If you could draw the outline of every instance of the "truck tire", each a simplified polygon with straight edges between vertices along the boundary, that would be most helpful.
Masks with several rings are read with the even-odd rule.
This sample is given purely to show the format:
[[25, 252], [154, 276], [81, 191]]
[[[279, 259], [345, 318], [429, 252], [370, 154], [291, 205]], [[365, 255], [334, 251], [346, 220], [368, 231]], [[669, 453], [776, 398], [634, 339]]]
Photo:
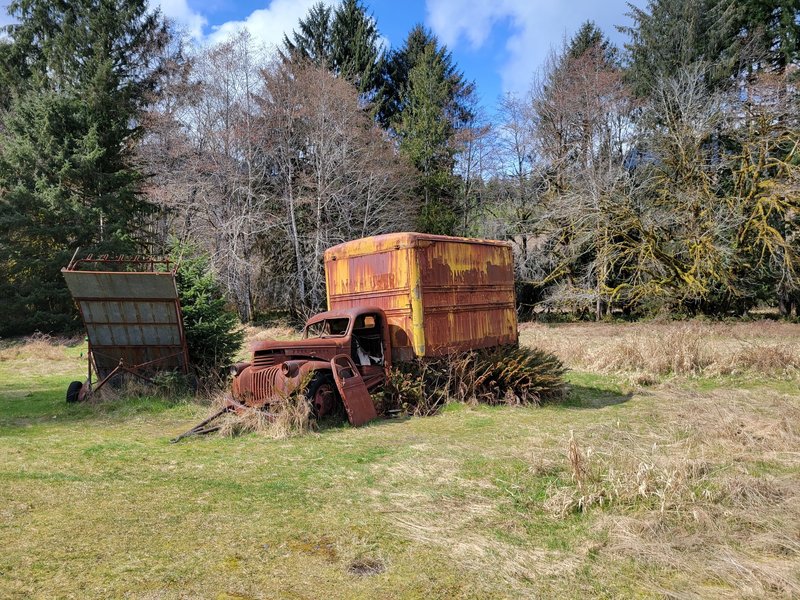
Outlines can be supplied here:
[[67, 389], [66, 396], [66, 403], [75, 403], [79, 401], [80, 391], [84, 384], [80, 381], [74, 381], [69, 384]]
[[306, 396], [310, 404], [312, 413], [315, 418], [320, 418], [332, 413], [340, 403], [336, 386], [332, 373], [325, 371], [316, 371], [306, 391]]

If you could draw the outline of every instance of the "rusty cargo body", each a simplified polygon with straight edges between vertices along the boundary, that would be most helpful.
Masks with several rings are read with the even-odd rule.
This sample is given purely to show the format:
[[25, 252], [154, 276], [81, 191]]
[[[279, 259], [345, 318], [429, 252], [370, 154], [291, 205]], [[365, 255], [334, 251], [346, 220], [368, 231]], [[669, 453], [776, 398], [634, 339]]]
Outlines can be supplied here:
[[437, 357], [453, 352], [517, 343], [517, 326], [514, 291], [513, 260], [510, 244], [505, 242], [413, 233], [394, 233], [347, 242], [328, 249], [324, 256], [329, 310], [342, 310], [367, 305], [382, 308], [389, 324], [392, 358], [397, 363], [417, 357]]

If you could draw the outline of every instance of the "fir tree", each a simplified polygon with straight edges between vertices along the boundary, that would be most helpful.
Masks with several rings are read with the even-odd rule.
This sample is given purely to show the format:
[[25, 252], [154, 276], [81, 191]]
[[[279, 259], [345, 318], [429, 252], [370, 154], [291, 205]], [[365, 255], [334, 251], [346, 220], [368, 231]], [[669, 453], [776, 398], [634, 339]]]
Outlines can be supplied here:
[[[680, 68], [700, 62], [708, 63], [715, 62], [722, 52], [718, 47], [719, 41], [730, 39], [731, 13], [726, 13], [724, 4], [730, 0], [650, 0], [646, 8], [639, 8], [629, 4], [630, 10], [628, 16], [634, 21], [632, 26], [618, 28], [628, 34], [631, 41], [625, 46], [629, 56], [628, 78], [637, 94], [641, 96], [647, 96], [661, 78], [673, 76]], [[715, 72], [708, 71], [708, 82], [710, 87], [715, 87], [730, 74], [730, 68], [725, 68], [719, 63]]]
[[211, 269], [208, 257], [200, 252], [193, 246], [176, 242], [172, 244], [171, 255], [178, 265], [176, 278], [190, 363], [193, 371], [200, 380], [211, 384], [218, 383], [223, 369], [233, 363], [244, 339], [244, 335], [235, 312], [227, 308], [227, 304], [221, 285]]
[[346, 0], [336, 9], [331, 29], [332, 56], [335, 72], [355, 85], [362, 94], [377, 91], [381, 81], [381, 73], [384, 62], [384, 54], [380, 47], [380, 36], [374, 18], [367, 14], [363, 5], [357, 0]]
[[453, 127], [448, 119], [447, 106], [450, 99], [449, 83], [446, 77], [447, 65], [441, 60], [434, 45], [430, 44], [425, 49], [409, 73], [404, 96], [405, 106], [396, 129], [400, 142], [400, 149], [420, 172], [420, 193], [423, 203], [419, 228], [425, 232], [447, 234], [452, 232], [457, 219], [449, 201], [454, 183], [452, 175], [454, 150], [450, 142]]
[[566, 56], [572, 59], [577, 59], [586, 52], [595, 48], [599, 48], [606, 63], [610, 65], [617, 62], [617, 49], [606, 37], [593, 21], [588, 20], [583, 23], [578, 31], [571, 39], [567, 49]]
[[333, 68], [333, 58], [331, 32], [331, 8], [319, 2], [312, 6], [305, 18], [301, 19], [298, 25], [299, 30], [293, 30], [291, 40], [288, 35], [284, 35], [285, 58], [299, 57], [310, 61], [316, 65], [329, 69]]
[[9, 316], [0, 327], [0, 336], [38, 329], [54, 331], [74, 326], [74, 308], [59, 272], [77, 245], [90, 252], [129, 253], [137, 251], [145, 239], [145, 218], [152, 208], [141, 194], [143, 176], [133, 165], [133, 153], [140, 130], [137, 119], [151, 99], [161, 71], [157, 55], [169, 36], [158, 13], [149, 11], [146, 0], [80, 0], [56, 4], [43, 0], [18, 0], [8, 7], [17, 23], [5, 29], [10, 39], [0, 53], [0, 81], [8, 86], [8, 107], [0, 128], [0, 283], [0, 308]]
[[346, 0], [333, 11], [322, 3], [314, 4], [305, 18], [300, 20], [298, 30], [293, 31], [291, 39], [284, 35], [284, 58], [300, 57], [331, 71], [355, 85], [361, 93], [370, 96], [376, 92], [380, 84], [384, 58], [380, 45], [380, 36], [374, 18], [367, 14], [366, 9], [358, 0]]
[[632, 39], [626, 46], [630, 58], [629, 78], [638, 94], [647, 95], [661, 77], [671, 77], [681, 68], [700, 62], [707, 66], [706, 82], [710, 90], [730, 85], [738, 75], [749, 75], [758, 70], [781, 72], [791, 63], [797, 61], [800, 51], [800, 0], [650, 0], [645, 9], [630, 5], [628, 16], [634, 21], [632, 26], [619, 28]]

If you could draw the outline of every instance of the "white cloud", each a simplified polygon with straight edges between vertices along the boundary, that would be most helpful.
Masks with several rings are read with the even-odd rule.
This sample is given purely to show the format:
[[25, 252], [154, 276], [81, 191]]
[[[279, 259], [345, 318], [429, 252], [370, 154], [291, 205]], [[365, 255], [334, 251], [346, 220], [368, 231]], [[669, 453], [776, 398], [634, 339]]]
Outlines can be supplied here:
[[[247, 29], [256, 41], [268, 47], [281, 45], [284, 34], [290, 34], [297, 26], [299, 21], [318, 0], [265, 0], [266, 7], [255, 10], [242, 20], [228, 22], [208, 28], [209, 20], [204, 14], [190, 6], [191, 0], [150, 0], [151, 6], [160, 8], [163, 14], [174, 21], [188, 33], [192, 38], [201, 43], [214, 44], [227, 40], [243, 29]], [[0, 0], [0, 25], [10, 23], [11, 19], [6, 15], [6, 8], [10, 0]], [[338, 0], [323, 0], [325, 5], [334, 6]], [[382, 39], [388, 48], [388, 39]]]
[[156, 4], [160, 7], [163, 14], [167, 17], [173, 20], [180, 26], [194, 39], [202, 39], [204, 33], [204, 29], [208, 22], [207, 18], [198, 12], [189, 7], [187, 0], [156, 0]]
[[[214, 27], [206, 39], [209, 43], [214, 44], [227, 40], [241, 30], [246, 29], [257, 42], [263, 43], [267, 47], [280, 45], [283, 39], [284, 34], [288, 34], [297, 27], [299, 21], [318, 0], [272, 0], [266, 8], [255, 10], [242, 21], [230, 21]], [[335, 4], [334, 0], [325, 0], [324, 4], [331, 5]]]
[[[167, 17], [173, 20], [187, 31], [193, 38], [198, 39], [202, 38], [204, 28], [208, 22], [206, 17], [190, 8], [187, 0], [153, 0], [151, 6], [160, 8], [163, 14]], [[0, 0], [0, 27], [14, 22], [12, 18], [8, 15], [7, 10], [10, 0]]]
[[600, 2], [593, 0], [574, 0], [568, 3], [555, 0], [494, 0], [490, 2], [483, 0], [426, 0], [428, 24], [444, 43], [454, 49], [463, 39], [474, 50], [482, 48], [489, 38], [494, 27], [500, 23], [507, 24], [510, 34], [505, 43], [506, 56], [503, 66], [499, 69], [503, 90], [507, 92], [522, 92], [527, 88], [536, 69], [541, 66], [551, 48], [560, 46], [562, 39], [575, 33], [583, 21], [591, 18], [615, 42], [619, 37], [613, 25], [619, 23], [627, 9], [625, 0], [607, 0]]
[[[164, 15], [174, 20], [186, 30], [190, 36], [199, 42], [212, 45], [228, 40], [241, 30], [246, 29], [256, 42], [268, 47], [281, 45], [284, 34], [288, 34], [297, 27], [299, 21], [318, 0], [265, 0], [266, 8], [256, 9], [242, 20], [230, 21], [209, 27], [207, 17], [189, 5], [190, 0], [151, 0], [160, 7]], [[336, 0], [325, 0], [324, 4], [331, 5], [335, 4]]]
[[10, 0], [0, 0], [0, 27], [8, 25], [15, 21], [9, 16], [7, 11]]

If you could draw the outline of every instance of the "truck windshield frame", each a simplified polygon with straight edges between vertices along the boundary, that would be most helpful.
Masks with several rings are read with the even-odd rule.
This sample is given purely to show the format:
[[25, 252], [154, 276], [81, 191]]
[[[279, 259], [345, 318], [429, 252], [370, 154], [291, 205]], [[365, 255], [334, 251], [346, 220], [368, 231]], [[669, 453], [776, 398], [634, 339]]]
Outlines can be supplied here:
[[346, 317], [326, 319], [307, 325], [304, 330], [304, 339], [318, 338], [317, 339], [345, 337], [350, 327], [350, 318]]

